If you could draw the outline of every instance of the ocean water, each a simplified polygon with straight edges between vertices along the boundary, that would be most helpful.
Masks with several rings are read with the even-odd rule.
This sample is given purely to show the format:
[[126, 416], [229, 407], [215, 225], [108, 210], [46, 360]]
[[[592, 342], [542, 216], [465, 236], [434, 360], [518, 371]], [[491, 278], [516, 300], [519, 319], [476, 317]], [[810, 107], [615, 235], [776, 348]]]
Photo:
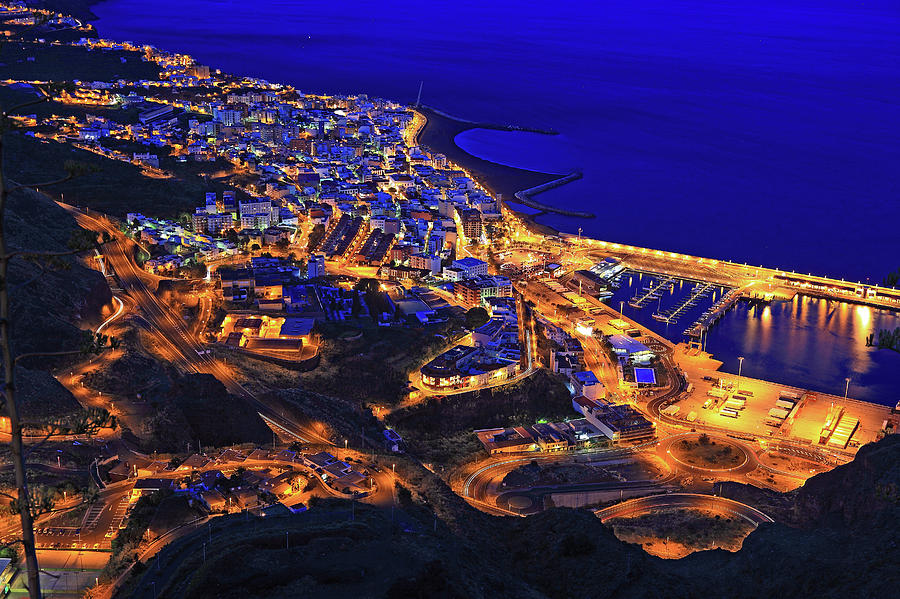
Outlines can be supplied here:
[[[594, 219], [540, 216], [546, 224], [612, 241], [875, 283], [900, 266], [900, 2], [893, 0], [649, 0], [579, 2], [403, 0], [324, 2], [276, 0], [110, 0], [94, 7], [101, 35], [188, 53], [211, 67], [288, 83], [308, 92], [361, 93], [413, 103], [423, 82], [422, 102], [464, 118], [553, 129], [559, 136], [477, 130], [461, 134], [457, 144], [475, 155], [513, 166], [559, 173], [582, 168], [584, 179], [541, 195], [540, 201], [598, 214]], [[866, 349], [862, 340], [875, 326], [897, 326], [897, 315], [871, 311], [865, 322], [853, 306], [810, 305], [773, 304], [766, 313], [735, 310], [709, 335], [709, 348], [734, 373], [737, 355], [745, 355], [744, 372], [831, 393], [851, 375], [851, 396], [892, 404], [900, 376], [900, 353]]]
[[585, 179], [547, 193], [541, 200], [599, 214], [589, 221], [551, 215], [544, 222], [570, 232], [578, 228], [600, 239], [875, 283], [900, 266], [897, 226], [900, 221], [900, 1], [887, 0], [648, 0], [578, 2], [439, 0], [416, 2], [405, 0], [326, 2], [275, 0], [112, 0], [96, 6], [100, 34], [186, 52], [217, 68], [291, 83], [307, 91], [368, 94], [413, 102], [423, 81], [423, 102], [465, 118], [548, 128], [561, 132], [561, 139], [518, 138], [510, 141], [504, 132], [484, 132], [468, 147], [488, 159], [552, 171], [570, 166], [583, 168]]

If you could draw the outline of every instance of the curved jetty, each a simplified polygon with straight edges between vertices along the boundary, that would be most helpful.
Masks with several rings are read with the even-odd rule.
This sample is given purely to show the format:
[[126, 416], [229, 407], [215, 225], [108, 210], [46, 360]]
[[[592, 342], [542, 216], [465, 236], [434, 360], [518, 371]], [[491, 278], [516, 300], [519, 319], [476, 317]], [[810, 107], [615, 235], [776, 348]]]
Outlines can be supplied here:
[[595, 218], [595, 214], [588, 212], [570, 210], [547, 205], [532, 199], [533, 196], [572, 182], [582, 178], [583, 174], [579, 169], [565, 176], [539, 185], [528, 189], [519, 191], [514, 194], [517, 201], [522, 204], [531, 208], [545, 212], [550, 212], [567, 216], [586, 218]]

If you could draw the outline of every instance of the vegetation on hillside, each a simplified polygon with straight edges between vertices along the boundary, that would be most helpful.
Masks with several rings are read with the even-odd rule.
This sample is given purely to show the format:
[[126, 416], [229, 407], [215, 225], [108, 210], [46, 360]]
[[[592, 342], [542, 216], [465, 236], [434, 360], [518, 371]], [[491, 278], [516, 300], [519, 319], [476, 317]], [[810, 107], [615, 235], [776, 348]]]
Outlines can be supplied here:
[[534, 375], [510, 385], [449, 396], [432, 396], [419, 403], [396, 411], [388, 417], [388, 423], [399, 431], [409, 446], [409, 451], [426, 462], [453, 464], [482, 449], [473, 431], [477, 429], [529, 425], [542, 420], [551, 421], [574, 417], [569, 392], [561, 379], [545, 371], [538, 371]]

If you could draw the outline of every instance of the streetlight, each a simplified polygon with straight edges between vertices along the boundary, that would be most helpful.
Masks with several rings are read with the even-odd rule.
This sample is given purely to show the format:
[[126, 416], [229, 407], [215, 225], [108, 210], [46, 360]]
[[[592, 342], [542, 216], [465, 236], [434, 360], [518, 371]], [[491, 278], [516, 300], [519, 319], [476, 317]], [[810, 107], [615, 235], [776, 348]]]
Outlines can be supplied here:
[[845, 389], [844, 398], [846, 399], [848, 398], [849, 384], [851, 379], [852, 378], [849, 377], [845, 378]]
[[744, 358], [743, 356], [739, 356], [738, 358], [739, 362], [738, 383], [738, 390], [740, 391], [741, 380], [742, 366]]

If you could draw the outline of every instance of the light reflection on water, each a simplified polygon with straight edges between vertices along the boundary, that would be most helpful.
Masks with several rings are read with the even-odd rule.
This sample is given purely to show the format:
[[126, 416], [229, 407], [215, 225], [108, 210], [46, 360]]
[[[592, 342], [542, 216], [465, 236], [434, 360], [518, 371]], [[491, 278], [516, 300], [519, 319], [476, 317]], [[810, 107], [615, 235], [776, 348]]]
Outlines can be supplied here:
[[[849, 397], [890, 405], [900, 400], [900, 353], [865, 346], [865, 338], [879, 329], [900, 327], [900, 315], [893, 312], [845, 303], [797, 295], [793, 300], [755, 306], [742, 301], [712, 328], [708, 335], [706, 349], [723, 362], [722, 371], [737, 373], [739, 356], [745, 356], [742, 373], [747, 376], [839, 395], [844, 393], [845, 377], [851, 377]], [[609, 301], [618, 310], [623, 304], [625, 314], [673, 341], [685, 340], [683, 333], [714, 301], [711, 296], [684, 314], [677, 323], [667, 324], [653, 319], [651, 315], [657, 308], [668, 309], [690, 293], [692, 283], [676, 284], [674, 293], [667, 293], [641, 310], [628, 305], [628, 300], [650, 283], [647, 275], [640, 277], [625, 275], [622, 286]]]

